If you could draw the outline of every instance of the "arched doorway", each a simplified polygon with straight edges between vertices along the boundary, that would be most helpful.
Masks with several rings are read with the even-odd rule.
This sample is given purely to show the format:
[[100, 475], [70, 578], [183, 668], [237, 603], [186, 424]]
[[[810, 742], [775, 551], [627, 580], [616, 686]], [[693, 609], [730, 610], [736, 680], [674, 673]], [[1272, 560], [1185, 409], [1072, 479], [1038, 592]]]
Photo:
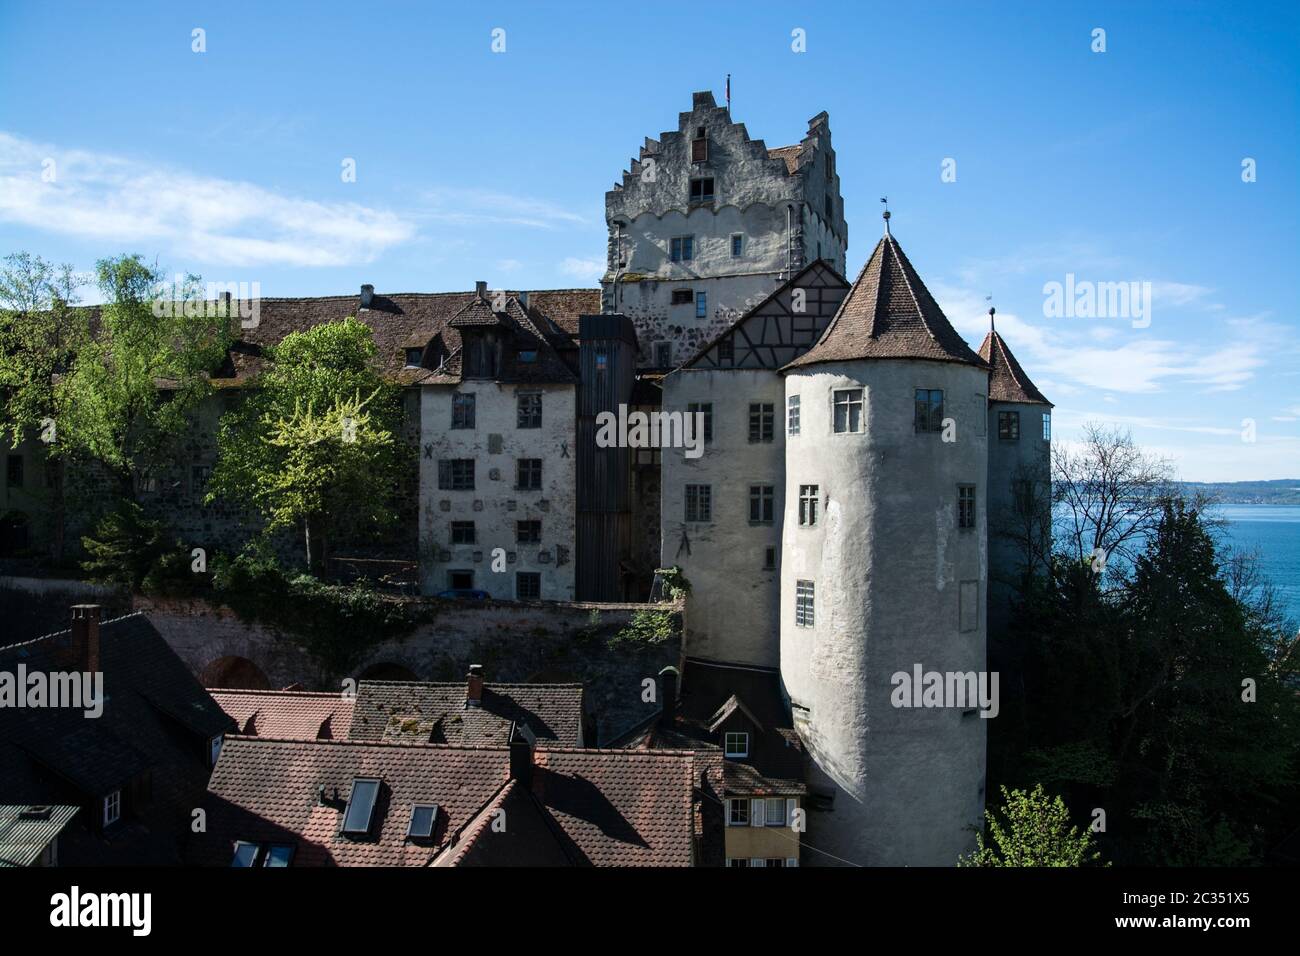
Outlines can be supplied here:
[[205, 687], [221, 689], [249, 689], [262, 690], [271, 689], [271, 683], [262, 670], [250, 660], [240, 656], [231, 655], [217, 658], [204, 667], [198, 678]]

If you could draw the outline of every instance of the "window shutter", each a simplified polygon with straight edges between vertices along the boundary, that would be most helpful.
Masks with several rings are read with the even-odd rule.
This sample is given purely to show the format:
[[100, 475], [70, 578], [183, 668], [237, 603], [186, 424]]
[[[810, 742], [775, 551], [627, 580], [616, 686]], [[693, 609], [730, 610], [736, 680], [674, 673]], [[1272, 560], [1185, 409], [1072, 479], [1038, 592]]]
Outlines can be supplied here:
[[762, 798], [752, 798], [750, 802], [750, 825], [760, 827], [765, 825], [765, 800]]
[[794, 821], [794, 813], [798, 806], [798, 801], [794, 798], [787, 798], [785, 802], [786, 818], [786, 824], [787, 828], [793, 827]]
[[438, 480], [440, 489], [448, 489], [451, 485], [451, 468], [449, 460], [439, 460], [438, 465]]

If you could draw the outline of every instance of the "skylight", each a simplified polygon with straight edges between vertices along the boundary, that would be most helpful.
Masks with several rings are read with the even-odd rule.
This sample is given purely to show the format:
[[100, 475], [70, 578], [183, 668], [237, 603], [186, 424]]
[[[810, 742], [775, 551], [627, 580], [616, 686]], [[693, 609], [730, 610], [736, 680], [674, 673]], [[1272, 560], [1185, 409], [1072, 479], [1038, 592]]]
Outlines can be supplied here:
[[365, 834], [369, 832], [375, 805], [379, 790], [380, 781], [372, 778], [356, 778], [345, 810], [342, 832], [346, 834]]
[[234, 855], [231, 866], [243, 868], [248, 867], [252, 867], [257, 856], [260, 848], [258, 844], [250, 843], [241, 841], [236, 843]]
[[407, 836], [411, 838], [422, 839], [431, 839], [436, 821], [438, 812], [438, 804], [429, 805], [415, 805], [412, 810]]

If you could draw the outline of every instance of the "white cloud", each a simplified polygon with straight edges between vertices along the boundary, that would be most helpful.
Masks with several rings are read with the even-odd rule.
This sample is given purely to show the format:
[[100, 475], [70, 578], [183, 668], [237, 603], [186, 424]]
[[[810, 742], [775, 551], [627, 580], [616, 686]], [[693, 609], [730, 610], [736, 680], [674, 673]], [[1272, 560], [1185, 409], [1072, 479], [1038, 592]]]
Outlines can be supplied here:
[[587, 259], [575, 257], [567, 257], [559, 266], [559, 270], [564, 274], [583, 281], [598, 282], [604, 274], [606, 264], [603, 260], [595, 259]]
[[[167, 255], [207, 264], [248, 267], [264, 265], [335, 266], [372, 262], [380, 253], [415, 236], [415, 225], [398, 215], [351, 202], [324, 202], [285, 196], [251, 183], [205, 176], [90, 151], [61, 149], [0, 132], [0, 220], [81, 238], [126, 243], [147, 243]], [[53, 181], [46, 182], [41, 174], [52, 159]]]
[[478, 189], [441, 189], [427, 190], [422, 196], [429, 208], [421, 214], [428, 220], [455, 225], [503, 224], [551, 230], [567, 226], [584, 226], [589, 224], [586, 218], [558, 204], [545, 200]]

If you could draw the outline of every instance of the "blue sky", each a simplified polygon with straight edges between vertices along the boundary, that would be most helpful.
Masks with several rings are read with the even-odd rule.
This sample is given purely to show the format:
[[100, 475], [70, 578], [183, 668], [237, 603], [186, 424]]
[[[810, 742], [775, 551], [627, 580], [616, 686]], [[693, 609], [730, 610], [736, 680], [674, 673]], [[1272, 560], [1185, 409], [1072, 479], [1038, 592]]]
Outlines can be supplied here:
[[[603, 197], [645, 137], [673, 127], [696, 89], [722, 91], [726, 72], [733, 75], [733, 117], [772, 147], [797, 142], [815, 113], [829, 111], [850, 228], [849, 269], [855, 275], [881, 232], [879, 196], [889, 195], [895, 234], [957, 328], [978, 345], [992, 294], [1003, 335], [1056, 407], [1056, 439], [1069, 441], [1088, 419], [1124, 424], [1194, 481], [1300, 477], [1297, 110], [1300, 21], [1295, 4], [827, 3], [796, 10], [789, 4], [522, 4], [248, 3], [24, 4], [0, 3], [0, 253], [24, 249], [87, 269], [100, 257], [130, 251], [214, 281], [260, 281], [262, 295], [343, 294], [368, 281], [384, 292], [465, 289], [481, 278], [498, 288], [594, 286], [604, 254]], [[1139, 328], [1128, 318], [1048, 318], [1043, 287], [1070, 274], [1084, 282], [1151, 282], [1150, 324]], [[792, 30], [806, 31], [806, 53], [792, 52]], [[493, 29], [505, 30], [505, 53], [491, 52]], [[193, 29], [205, 30], [206, 53], [192, 52]], [[1256, 182], [1242, 182], [1243, 159], [1256, 161]], [[1105, 29], [1105, 53], [1092, 52], [1094, 28]], [[943, 160], [955, 160], [956, 181], [941, 181]], [[356, 161], [355, 183], [340, 176], [346, 159]]]

